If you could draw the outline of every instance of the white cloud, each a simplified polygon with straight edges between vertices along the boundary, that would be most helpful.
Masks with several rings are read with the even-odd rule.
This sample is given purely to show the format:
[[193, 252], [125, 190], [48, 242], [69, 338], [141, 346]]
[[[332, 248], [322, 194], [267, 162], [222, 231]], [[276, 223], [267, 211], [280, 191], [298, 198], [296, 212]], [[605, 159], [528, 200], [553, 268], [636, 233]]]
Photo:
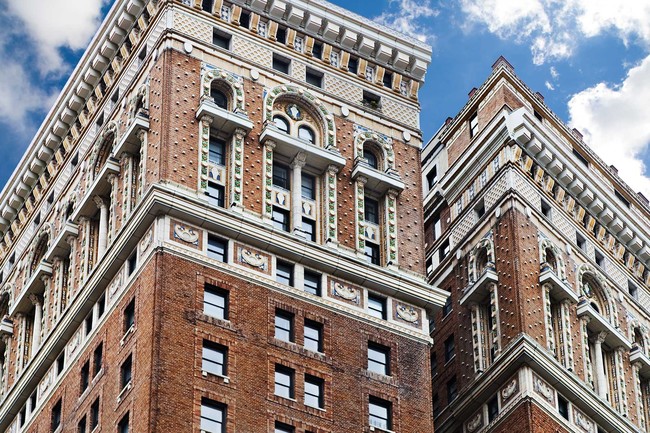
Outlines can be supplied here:
[[421, 19], [436, 17], [440, 12], [432, 7], [429, 0], [389, 0], [389, 10], [374, 18], [375, 21], [379, 23], [423, 42], [433, 43], [435, 37], [432, 31]]
[[551, 77], [555, 80], [557, 80], [559, 77], [559, 73], [555, 67], [553, 66], [551, 66], [549, 71], [551, 75]]
[[549, 81], [545, 81], [545, 85], [547, 89], [552, 91], [556, 89], [555, 88], [553, 84]]
[[101, 16], [101, 8], [108, 0], [6, 0], [9, 14], [20, 20], [24, 25], [24, 33], [31, 39], [38, 54], [40, 69], [45, 72], [59, 72], [65, 67], [64, 62], [59, 52], [60, 48], [65, 47], [74, 50], [85, 48], [98, 27]]
[[650, 145], [650, 128], [648, 122], [650, 113], [650, 55], [637, 66], [631, 69], [623, 82], [614, 86], [604, 83], [600, 83], [573, 96], [569, 102], [570, 125], [579, 129], [583, 134], [587, 143], [608, 163], [616, 166], [622, 178], [634, 189], [642, 192], [646, 197], [650, 197], [650, 179], [644, 175], [646, 167], [641, 158]]
[[543, 64], [550, 60], [564, 59], [572, 55], [581, 39], [592, 37], [611, 30], [627, 43], [630, 39], [635, 38], [650, 48], [650, 0], [621, 1], [601, 0], [522, 0], [515, 2], [508, 0], [461, 0], [461, 8], [468, 19], [468, 25], [483, 25], [491, 32], [503, 39], [513, 38], [519, 43], [530, 43], [534, 64]]
[[22, 65], [16, 62], [7, 62], [5, 61], [2, 66], [3, 72], [0, 76], [0, 121], [12, 126], [16, 130], [21, 132], [29, 128], [29, 122], [26, 118], [30, 112], [46, 110], [50, 107], [53, 101], [53, 95], [37, 87], [30, 81], [29, 76]]

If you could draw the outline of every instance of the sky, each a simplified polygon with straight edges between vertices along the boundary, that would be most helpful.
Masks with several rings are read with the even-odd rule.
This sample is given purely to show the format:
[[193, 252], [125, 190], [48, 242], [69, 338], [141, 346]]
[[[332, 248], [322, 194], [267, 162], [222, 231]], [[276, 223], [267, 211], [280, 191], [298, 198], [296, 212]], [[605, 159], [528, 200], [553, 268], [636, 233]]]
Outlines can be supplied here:
[[[530, 88], [543, 94], [547, 105], [567, 124], [580, 130], [585, 140], [605, 162], [616, 166], [621, 176], [633, 189], [650, 196], [650, 0], [329, 0], [336, 4], [430, 44], [433, 50], [431, 62], [420, 95], [422, 110], [421, 122], [425, 143], [448, 117], [453, 117], [464, 105], [472, 88], [480, 86], [489, 75], [494, 61], [502, 54], [513, 65], [517, 74]], [[7, 181], [112, 3], [112, 0], [0, 0], [0, 179], [0, 186]]]

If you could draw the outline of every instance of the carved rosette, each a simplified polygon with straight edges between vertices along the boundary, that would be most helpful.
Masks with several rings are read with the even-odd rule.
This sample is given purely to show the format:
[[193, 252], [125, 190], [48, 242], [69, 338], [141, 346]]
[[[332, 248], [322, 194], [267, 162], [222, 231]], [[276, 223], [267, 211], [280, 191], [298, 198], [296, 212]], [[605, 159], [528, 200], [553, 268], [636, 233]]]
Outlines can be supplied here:
[[365, 248], [365, 184], [367, 180], [364, 176], [359, 176], [356, 183], [357, 219], [357, 251], [364, 254]]
[[337, 245], [337, 217], [336, 219], [337, 212], [336, 208], [337, 202], [336, 194], [337, 188], [337, 174], [339, 170], [337, 166], [331, 165], [327, 168], [326, 181], [326, 192], [327, 208], [326, 231], [326, 238], [332, 246]]
[[396, 190], [389, 189], [386, 196], [387, 220], [387, 253], [388, 261], [397, 266], [398, 255], [397, 234], [396, 200], [398, 193]]
[[232, 158], [233, 162], [231, 184], [231, 195], [232, 205], [238, 207], [243, 207], [243, 180], [244, 140], [246, 133], [244, 129], [238, 128], [234, 131], [233, 140], [233, 146]]
[[207, 189], [208, 179], [209, 159], [210, 126], [213, 121], [212, 116], [201, 116], [199, 128], [200, 132], [199, 158], [200, 164], [200, 174], [199, 179], [200, 185], [200, 189], [204, 191]]
[[269, 220], [272, 218], [273, 188], [272, 180], [273, 172], [273, 151], [276, 145], [274, 141], [268, 140], [265, 142], [264, 159], [264, 217]]

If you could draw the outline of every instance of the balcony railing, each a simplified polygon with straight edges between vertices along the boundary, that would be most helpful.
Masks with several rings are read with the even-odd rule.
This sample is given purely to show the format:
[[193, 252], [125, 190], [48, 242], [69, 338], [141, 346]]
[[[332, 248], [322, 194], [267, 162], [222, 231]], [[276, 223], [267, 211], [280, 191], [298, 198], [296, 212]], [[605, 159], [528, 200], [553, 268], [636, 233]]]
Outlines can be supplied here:
[[546, 268], [540, 273], [539, 280], [540, 284], [547, 284], [550, 288], [550, 296], [557, 301], [562, 301], [567, 299], [573, 303], [577, 303], [579, 299], [578, 295], [573, 290], [567, 281], [562, 281], [551, 268]]
[[93, 197], [98, 196], [108, 196], [111, 190], [111, 185], [108, 179], [110, 174], [120, 174], [120, 166], [118, 161], [113, 158], [109, 158], [101, 170], [96, 176], [94, 181], [84, 194], [77, 206], [71, 218], [71, 222], [78, 223], [81, 216], [91, 216], [95, 214], [97, 210], [96, 205], [93, 200]]
[[384, 172], [371, 167], [364, 158], [357, 158], [352, 175], [352, 179], [355, 180], [358, 176], [362, 176], [367, 179], [366, 188], [380, 194], [386, 193], [389, 189], [393, 189], [399, 192], [403, 191], [405, 186], [397, 173], [391, 170]]
[[605, 332], [606, 336], [604, 343], [613, 348], [623, 347], [628, 350], [631, 349], [631, 344], [620, 330], [615, 327], [592, 306], [587, 299], [583, 299], [578, 303], [577, 312], [578, 317], [589, 317], [587, 328], [595, 333]]
[[213, 100], [209, 98], [205, 98], [201, 102], [196, 114], [196, 118], [200, 120], [204, 116], [208, 116], [212, 118], [211, 129], [215, 129], [229, 135], [233, 133], [237, 128], [241, 128], [248, 132], [253, 128], [253, 122], [244, 114], [230, 111], [222, 108], [216, 105]]
[[44, 293], [45, 286], [42, 278], [45, 276], [52, 276], [52, 265], [44, 261], [42, 261], [37, 267], [29, 279], [28, 279], [12, 304], [9, 313], [12, 317], [15, 313], [22, 312], [26, 312], [30, 310], [32, 306], [32, 304], [29, 298], [31, 294], [38, 295]]
[[642, 377], [646, 378], [650, 378], [650, 359], [644, 351], [642, 347], [636, 344], [635, 343], [630, 351], [630, 363], [632, 364], [639, 363], [640, 367], [639, 373]]
[[484, 301], [489, 295], [489, 288], [492, 284], [496, 284], [498, 281], [498, 276], [495, 269], [491, 267], [487, 267], [475, 282], [471, 283], [467, 288], [465, 288], [463, 296], [460, 301], [461, 306], [470, 303]]

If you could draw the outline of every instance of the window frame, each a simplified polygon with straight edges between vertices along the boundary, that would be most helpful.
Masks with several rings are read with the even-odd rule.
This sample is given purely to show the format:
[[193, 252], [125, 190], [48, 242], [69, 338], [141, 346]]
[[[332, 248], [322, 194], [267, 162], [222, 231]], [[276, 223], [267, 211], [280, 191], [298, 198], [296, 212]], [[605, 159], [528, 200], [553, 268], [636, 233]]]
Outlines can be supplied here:
[[[367, 310], [368, 314], [372, 316], [383, 320], [387, 320], [387, 298], [368, 292], [368, 301]], [[371, 307], [371, 303], [381, 306], [381, 309]]]
[[276, 263], [276, 267], [275, 278], [276, 282], [290, 286], [294, 286], [294, 272], [295, 268], [293, 264], [286, 262], [278, 260]]
[[[201, 403], [199, 419], [200, 430], [209, 433], [225, 433], [227, 430], [227, 405], [224, 404], [206, 397], [201, 397]], [[208, 417], [207, 410], [213, 411], [221, 416], [221, 420], [214, 420]], [[216, 424], [218, 430], [212, 430], [212, 424]]]
[[[304, 381], [304, 404], [309, 407], [324, 410], [325, 406], [324, 397], [325, 386], [325, 382], [322, 378], [309, 374], [305, 374]], [[312, 401], [308, 401], [308, 397], [316, 401], [316, 405], [310, 403]], [[308, 389], [308, 385], [317, 391], [315, 393]]]
[[[316, 296], [322, 296], [322, 274], [309, 270], [305, 269], [303, 276], [303, 290], [306, 292]], [[307, 284], [309, 281], [309, 285]]]
[[[220, 320], [229, 321], [229, 291], [220, 287], [207, 283], [204, 285], [203, 308], [203, 314], [210, 317]], [[210, 302], [206, 302], [206, 294], [209, 296], [223, 301], [223, 306]], [[210, 314], [208, 311], [214, 310], [222, 313], [218, 315]], [[210, 307], [206, 311], [206, 303]]]
[[[322, 353], [324, 352], [323, 345], [323, 332], [324, 326], [322, 323], [309, 319], [305, 318], [304, 323], [303, 342], [303, 346], [305, 349], [313, 352]], [[311, 336], [311, 332], [315, 332], [317, 335], [317, 340]], [[308, 337], [308, 328], [310, 330], [310, 334]]]
[[[202, 353], [202, 361], [201, 368], [203, 372], [216, 376], [227, 377], [228, 351], [228, 347], [203, 338]], [[214, 359], [209, 355], [216, 354], [216, 359]], [[219, 362], [219, 357], [221, 357], [221, 362]]]
[[[276, 308], [274, 318], [274, 337], [276, 340], [288, 342], [293, 343], [295, 342], [295, 315], [288, 311], [284, 310], [280, 308]], [[288, 326], [283, 326], [285, 322], [280, 322], [285, 320]], [[284, 337], [285, 334], [287, 338]]]
[[[386, 431], [392, 430], [392, 402], [370, 395], [368, 401], [368, 421], [370, 426]], [[377, 414], [377, 409], [386, 412], [386, 416], [382, 417]], [[373, 407], [376, 409], [373, 411]], [[375, 420], [380, 420], [379, 422]], [[382, 421], [385, 423], [380, 423]]]
[[[367, 350], [367, 368], [370, 372], [387, 376], [391, 376], [391, 363], [390, 354], [391, 348], [369, 340]], [[374, 354], [383, 357], [383, 361], [377, 358]]]
[[[295, 398], [295, 370], [280, 364], [276, 364], [274, 374], [274, 395], [283, 398], [294, 400]], [[288, 383], [284, 383], [284, 379], [288, 380]]]
[[212, 259], [217, 260], [224, 263], [227, 263], [228, 247], [228, 241], [226, 240], [211, 234], [208, 234], [207, 253], [208, 257]]

